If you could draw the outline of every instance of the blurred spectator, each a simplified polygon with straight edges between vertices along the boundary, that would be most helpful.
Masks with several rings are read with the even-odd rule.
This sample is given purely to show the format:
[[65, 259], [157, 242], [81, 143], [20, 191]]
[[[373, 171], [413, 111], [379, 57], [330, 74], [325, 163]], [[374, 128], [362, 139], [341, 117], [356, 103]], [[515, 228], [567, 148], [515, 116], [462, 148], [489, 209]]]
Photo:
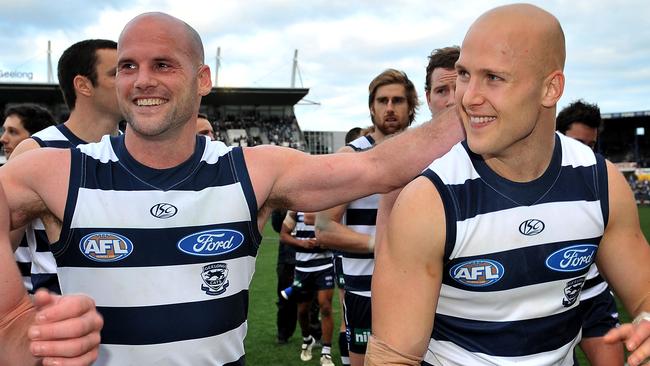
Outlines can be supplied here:
[[201, 135], [208, 136], [211, 140], [215, 141], [215, 135], [213, 127], [211, 123], [208, 119], [207, 115], [203, 114], [204, 113], [199, 113], [197, 117], [197, 127], [196, 134]]
[[427, 103], [432, 115], [433, 116], [445, 109], [455, 104], [455, 91], [457, 74], [455, 68], [455, 64], [460, 55], [460, 49], [457, 45], [433, 50], [429, 57], [429, 61], [426, 69], [425, 92]]
[[361, 136], [361, 131], [363, 130], [359, 127], [354, 127], [347, 132], [345, 138], [345, 144], [347, 144]]
[[11, 105], [6, 108], [4, 113], [5, 119], [3, 126], [3, 132], [0, 138], [6, 158], [8, 159], [15, 148], [20, 142], [28, 138], [33, 134], [49, 126], [55, 125], [54, 119], [51, 113], [46, 109], [40, 106], [33, 104], [20, 104], [18, 105]]
[[586, 103], [582, 100], [577, 100], [560, 111], [556, 119], [556, 129], [563, 134], [576, 139], [586, 145], [595, 150], [598, 134], [601, 127], [602, 121], [599, 107], [595, 104]]

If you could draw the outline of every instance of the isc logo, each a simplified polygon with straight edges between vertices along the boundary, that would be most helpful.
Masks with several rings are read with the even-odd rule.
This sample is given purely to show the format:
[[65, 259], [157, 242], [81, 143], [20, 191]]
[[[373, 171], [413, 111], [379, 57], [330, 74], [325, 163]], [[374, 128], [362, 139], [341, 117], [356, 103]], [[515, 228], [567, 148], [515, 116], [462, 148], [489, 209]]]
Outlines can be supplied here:
[[462, 284], [475, 287], [481, 287], [494, 284], [502, 278], [504, 273], [504, 267], [498, 262], [486, 259], [478, 259], [460, 263], [453, 266], [450, 270], [450, 275], [453, 279]]
[[133, 243], [127, 238], [118, 234], [107, 232], [98, 232], [85, 235], [80, 242], [80, 249], [83, 255], [94, 261], [101, 262], [112, 262], [121, 260], [130, 255], [133, 251]]

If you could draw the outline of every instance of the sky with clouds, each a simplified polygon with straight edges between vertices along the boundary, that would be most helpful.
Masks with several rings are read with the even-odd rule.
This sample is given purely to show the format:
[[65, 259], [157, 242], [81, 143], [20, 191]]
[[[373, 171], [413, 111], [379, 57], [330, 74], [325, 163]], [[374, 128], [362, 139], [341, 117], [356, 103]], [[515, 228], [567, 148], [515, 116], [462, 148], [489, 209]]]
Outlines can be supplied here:
[[[295, 106], [298, 119], [303, 130], [346, 130], [352, 127], [368, 125], [367, 86], [371, 79], [386, 68], [396, 68], [405, 71], [417, 86], [422, 104], [415, 121], [421, 122], [431, 118], [424, 100], [423, 88], [428, 54], [435, 48], [461, 43], [467, 28], [484, 11], [510, 2], [494, 0], [394, 0], [389, 2], [370, 0], [345, 1], [331, 0], [214, 0], [210, 1], [134, 0], [79, 1], [0, 0], [0, 50], [0, 82], [28, 82], [27, 78], [4, 76], [11, 71], [32, 73], [34, 82], [47, 82], [47, 42], [51, 40], [54, 68], [62, 51], [76, 41], [88, 38], [117, 39], [122, 28], [135, 15], [149, 11], [163, 11], [182, 19], [198, 30], [204, 42], [207, 64], [215, 67], [217, 48], [221, 48], [221, 66], [218, 85], [233, 87], [290, 87], [294, 49], [298, 50], [299, 75], [296, 86], [311, 89], [305, 99], [319, 104]], [[563, 25], [567, 40], [566, 87], [559, 108], [578, 98], [598, 103], [603, 113], [650, 110], [650, 4], [647, 0], [550, 0], [531, 2], [553, 13]]]

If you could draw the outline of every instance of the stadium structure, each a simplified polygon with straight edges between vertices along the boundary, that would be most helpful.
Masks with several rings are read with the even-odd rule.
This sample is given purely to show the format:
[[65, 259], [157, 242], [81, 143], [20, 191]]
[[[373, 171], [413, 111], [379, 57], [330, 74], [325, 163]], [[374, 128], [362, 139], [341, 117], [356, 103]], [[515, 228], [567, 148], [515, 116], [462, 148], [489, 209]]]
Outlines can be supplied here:
[[[317, 131], [302, 131], [295, 115], [294, 108], [310, 91], [306, 88], [242, 88], [214, 87], [210, 93], [202, 98], [200, 112], [206, 114], [213, 124], [217, 137], [228, 145], [251, 146], [262, 144], [272, 144], [290, 147], [316, 154], [332, 153], [342, 146], [345, 132]], [[51, 83], [0, 83], [0, 110], [4, 111], [6, 106], [21, 103], [36, 103], [49, 109], [57, 121], [65, 121], [69, 113], [57, 84]]]

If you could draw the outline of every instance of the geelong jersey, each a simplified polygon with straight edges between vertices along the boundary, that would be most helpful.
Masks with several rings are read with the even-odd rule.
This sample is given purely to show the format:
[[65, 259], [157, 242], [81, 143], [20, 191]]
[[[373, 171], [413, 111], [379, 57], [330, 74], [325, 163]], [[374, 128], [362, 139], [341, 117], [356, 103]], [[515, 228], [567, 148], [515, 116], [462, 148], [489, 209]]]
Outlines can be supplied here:
[[[15, 256], [22, 274], [24, 284], [29, 293], [33, 293], [39, 288], [46, 288], [51, 291], [56, 293], [60, 293], [60, 289], [56, 272], [56, 263], [50, 249], [50, 245], [45, 230], [43, 223], [40, 219], [35, 219], [26, 226], [26, 231], [19, 248], [15, 251]], [[80, 139], [69, 130], [64, 124], [48, 127], [30, 136], [42, 147], [65, 148], [70, 148], [87, 143]]]
[[595, 263], [591, 266], [587, 275], [585, 283], [580, 297], [581, 301], [590, 299], [608, 290], [609, 288], [607, 283], [600, 274], [597, 267]]
[[376, 143], [374, 139], [371, 135], [367, 135], [365, 136], [361, 136], [347, 144], [346, 146], [350, 147], [354, 150], [357, 151], [361, 151], [366, 150], [372, 148], [375, 144]]
[[[320, 248], [315, 248], [309, 249], [301, 247], [295, 247], [296, 254], [295, 257], [296, 260], [295, 269], [302, 272], [314, 272], [333, 267], [332, 252], [328, 250]], [[304, 219], [305, 214], [302, 212], [296, 212], [297, 219], [296, 221], [296, 225], [292, 234], [297, 240], [305, 240], [315, 238], [315, 230], [314, 226], [305, 224]]]
[[541, 177], [528, 183], [514, 183], [495, 174], [480, 157], [470, 152], [466, 142], [459, 143], [443, 157], [433, 162], [423, 174], [431, 180], [441, 195], [445, 210], [447, 236], [442, 281], [432, 336], [423, 364], [440, 365], [573, 365], [573, 349], [581, 337], [581, 317], [578, 313], [579, 295], [589, 268], [594, 260], [608, 218], [608, 199], [607, 174], [604, 159], [579, 142], [557, 134], [551, 164]]
[[100, 142], [80, 146], [72, 150], [70, 182], [60, 241], [51, 246], [59, 267], [59, 279], [63, 293], [85, 293], [94, 299], [105, 323], [101, 333], [102, 342], [96, 365], [244, 365], [244, 340], [247, 330], [248, 291], [261, 238], [257, 228], [257, 204], [241, 148], [226, 147], [223, 143], [197, 136], [195, 153], [185, 162], [171, 169], [154, 169], [141, 165], [126, 152], [123, 136], [114, 137], [105, 136]]
[[[367, 297], [371, 297], [371, 281], [374, 268], [374, 253], [356, 253], [342, 252], [342, 268], [346, 290], [357, 295]], [[375, 194], [350, 202], [346, 210], [343, 220], [345, 225], [354, 231], [369, 235], [375, 235], [376, 225], [376, 218], [380, 195]], [[375, 143], [374, 139], [370, 135], [360, 137], [354, 140], [348, 145], [357, 151], [362, 151], [371, 148]]]

